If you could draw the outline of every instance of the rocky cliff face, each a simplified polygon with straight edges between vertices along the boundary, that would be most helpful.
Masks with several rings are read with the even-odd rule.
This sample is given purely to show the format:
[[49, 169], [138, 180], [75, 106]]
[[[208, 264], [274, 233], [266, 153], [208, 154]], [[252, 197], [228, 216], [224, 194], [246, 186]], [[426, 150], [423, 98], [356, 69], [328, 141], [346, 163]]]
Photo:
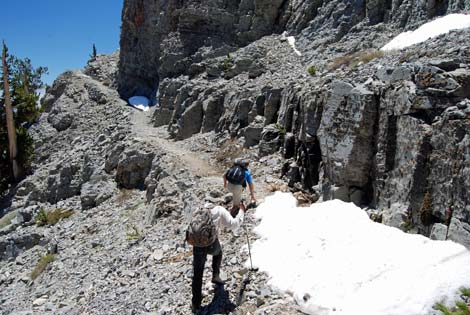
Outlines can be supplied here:
[[[119, 91], [124, 98], [137, 94], [144, 94], [155, 100], [155, 94], [162, 79], [183, 74], [191, 75], [201, 72], [207, 65], [205, 61], [213, 57], [223, 56], [267, 35], [287, 31], [294, 35], [300, 35], [311, 52], [309, 56], [317, 55], [319, 50], [330, 50], [325, 46], [340, 41], [348, 32], [359, 33], [365, 28], [385, 22], [387, 27], [379, 27], [378, 31], [385, 32], [389, 27], [393, 30], [413, 27], [432, 17], [470, 8], [470, 3], [464, 0], [448, 1], [433, 1], [425, 2], [414, 0], [403, 1], [387, 0], [349, 1], [248, 0], [228, 1], [216, 1], [212, 0], [194, 1], [165, 0], [159, 1], [125, 0], [122, 16], [121, 48], [120, 55]], [[358, 50], [357, 45], [371, 45], [363, 41], [359, 41], [345, 50]], [[373, 34], [376, 38], [380, 34]]]
[[221, 56], [275, 31], [279, 31], [279, 19], [284, 1], [280, 0], [270, 1], [266, 0], [250, 1], [153, 1], [155, 2], [126, 0], [124, 4], [122, 19], [120, 77], [120, 90], [121, 94], [128, 97], [134, 93], [138, 93], [153, 96], [158, 88], [159, 78], [178, 75], [187, 72], [190, 66], [210, 57]]
[[[154, 116], [155, 126], [166, 125], [175, 139], [185, 139], [199, 132], [215, 131], [244, 139], [245, 146], [257, 149], [260, 156], [271, 154], [280, 150], [286, 159], [285, 171], [293, 188], [319, 193], [325, 198], [336, 197], [378, 209], [387, 224], [417, 231], [440, 239], [450, 238], [470, 246], [470, 240], [467, 199], [462, 192], [467, 190], [464, 146], [468, 121], [469, 78], [468, 31], [459, 31], [399, 52], [384, 55], [374, 52], [400, 31], [413, 28], [436, 16], [470, 9], [470, 3], [463, 1], [438, 2], [396, 1], [286, 1], [282, 2], [242, 1], [230, 3], [207, 1], [181, 3], [160, 1], [148, 5], [138, 1], [126, 1], [123, 17], [123, 31], [121, 39], [120, 82], [121, 94], [126, 96], [137, 91], [153, 97], [158, 87], [158, 108]], [[295, 36], [302, 56], [296, 55], [282, 34], [283, 30]], [[431, 207], [422, 207], [426, 193], [432, 201]], [[314, 68], [315, 75], [311, 76], [306, 72], [308, 67]], [[130, 47], [131, 39], [140, 44]]]

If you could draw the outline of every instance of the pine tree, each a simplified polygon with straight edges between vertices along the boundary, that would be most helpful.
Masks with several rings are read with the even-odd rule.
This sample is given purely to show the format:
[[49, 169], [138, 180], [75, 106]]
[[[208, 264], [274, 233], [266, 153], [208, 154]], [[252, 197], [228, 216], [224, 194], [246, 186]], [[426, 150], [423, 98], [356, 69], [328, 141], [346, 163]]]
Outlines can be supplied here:
[[[47, 68], [43, 67], [34, 68], [28, 58], [20, 59], [8, 54], [6, 45], [3, 43], [1, 75], [3, 81], [0, 85], [0, 120], [0, 197], [10, 183], [15, 183], [23, 175], [29, 171], [33, 153], [33, 140], [29, 135], [27, 129], [36, 119], [40, 115], [41, 109], [38, 105], [39, 95], [37, 91], [45, 86], [40, 77], [47, 72]], [[14, 148], [11, 147], [11, 141], [14, 137]], [[11, 159], [14, 155], [13, 164]]]
[[34, 121], [40, 115], [40, 107], [38, 107], [39, 95], [37, 91], [45, 86], [40, 77], [47, 72], [47, 68], [43, 67], [33, 68], [30, 58], [19, 59], [12, 56], [10, 59], [10, 64], [12, 64], [12, 71], [11, 78], [13, 106], [16, 110], [15, 119], [18, 125], [24, 126]]
[[15, 128], [13, 112], [10, 94], [10, 89], [8, 73], [7, 54], [7, 46], [3, 40], [2, 60], [3, 78], [3, 89], [6, 118], [7, 129], [8, 139], [8, 144], [9, 159], [11, 164], [13, 177], [16, 181], [20, 176], [21, 170], [16, 159], [17, 153], [16, 130]]
[[90, 56], [91, 60], [95, 60], [97, 56], [97, 50], [95, 44], [93, 44], [92, 49], [92, 54]]

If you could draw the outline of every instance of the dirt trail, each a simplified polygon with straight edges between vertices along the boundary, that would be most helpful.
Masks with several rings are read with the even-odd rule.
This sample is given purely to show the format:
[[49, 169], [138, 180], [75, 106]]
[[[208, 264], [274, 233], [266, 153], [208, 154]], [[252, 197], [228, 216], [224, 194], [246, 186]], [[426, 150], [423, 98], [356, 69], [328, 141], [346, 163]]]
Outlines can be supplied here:
[[[167, 126], [157, 127], [153, 127], [151, 123], [151, 118], [155, 109], [153, 106], [149, 111], [146, 112], [135, 110], [132, 116], [132, 130], [134, 137], [152, 145], [157, 150], [164, 150], [168, 155], [173, 157], [176, 164], [182, 168], [186, 168], [190, 173], [200, 177], [202, 181], [210, 185], [222, 185], [222, 175], [225, 169], [224, 165], [214, 165], [211, 152], [207, 152], [202, 148], [203, 144], [196, 145], [197, 139], [193, 138], [180, 141], [175, 141], [170, 138], [167, 130]], [[271, 193], [264, 179], [264, 176], [258, 176], [254, 175], [254, 180], [255, 194], [258, 204], [263, 201], [265, 197]], [[262, 171], [258, 168], [259, 174], [271, 171], [267, 170]], [[244, 194], [247, 198], [249, 194], [247, 190]], [[193, 151], [197, 147], [198, 151]]]
[[165, 126], [156, 128], [151, 125], [151, 118], [153, 114], [154, 108], [146, 112], [135, 110], [131, 120], [133, 124], [132, 129], [133, 134], [138, 138], [152, 145], [157, 149], [163, 149], [171, 156], [175, 157], [175, 163], [179, 163], [182, 167], [186, 168], [192, 173], [197, 176], [204, 177], [211, 177], [216, 176], [220, 177], [221, 170], [209, 164], [210, 156], [205, 152], [194, 152], [190, 150], [181, 142], [176, 142], [169, 138], [169, 134]]

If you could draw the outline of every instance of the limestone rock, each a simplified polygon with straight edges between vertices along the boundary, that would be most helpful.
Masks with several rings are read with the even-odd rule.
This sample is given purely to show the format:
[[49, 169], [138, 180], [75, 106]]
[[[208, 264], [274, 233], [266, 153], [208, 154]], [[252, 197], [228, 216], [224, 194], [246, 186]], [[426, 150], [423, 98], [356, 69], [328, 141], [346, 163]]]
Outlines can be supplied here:
[[438, 223], [437, 223], [433, 225], [430, 235], [430, 238], [434, 240], [446, 240], [448, 227], [446, 225]]
[[259, 144], [259, 152], [260, 156], [264, 156], [275, 153], [280, 147], [281, 143], [280, 131], [279, 128], [274, 125], [269, 125], [263, 129], [261, 136], [261, 140]]
[[115, 179], [119, 187], [128, 188], [136, 188], [143, 189], [145, 179], [149, 173], [155, 153], [145, 150], [145, 148], [139, 148], [137, 144], [137, 147], [126, 149], [120, 156], [117, 166]]
[[461, 222], [460, 220], [453, 218], [450, 224], [448, 234], [448, 239], [452, 240], [465, 246], [470, 249], [470, 224], [469, 224], [465, 222]]
[[201, 129], [203, 117], [203, 107], [201, 102], [196, 101], [187, 108], [183, 113], [181, 117], [178, 121], [177, 129], [174, 131], [175, 135], [175, 139], [179, 140], [187, 138], [194, 134], [199, 132]]
[[116, 187], [115, 182], [111, 181], [102, 180], [102, 181], [97, 180], [93, 180], [86, 183], [82, 186], [80, 196], [82, 209], [84, 210], [95, 207], [99, 205], [111, 197], [115, 193]]

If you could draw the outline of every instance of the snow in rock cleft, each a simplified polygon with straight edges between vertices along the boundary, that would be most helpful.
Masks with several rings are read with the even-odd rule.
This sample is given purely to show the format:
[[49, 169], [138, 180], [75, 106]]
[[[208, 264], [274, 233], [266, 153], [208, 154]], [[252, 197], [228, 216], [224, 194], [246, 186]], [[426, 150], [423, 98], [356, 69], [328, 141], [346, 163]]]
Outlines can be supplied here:
[[407, 234], [398, 229], [390, 227], [371, 221], [365, 212], [352, 204], [336, 200], [315, 204], [309, 207], [297, 207], [295, 198], [290, 194], [278, 192], [268, 198], [256, 209], [255, 216], [261, 220], [255, 231], [261, 237], [253, 244], [252, 252], [253, 263], [263, 271], [267, 272], [270, 276], [269, 284], [278, 289], [293, 295], [303, 311], [309, 314], [324, 315], [378, 315], [429, 314], [433, 312], [432, 307], [438, 301], [445, 300], [451, 302], [458, 298], [458, 288], [470, 286], [470, 251], [461, 245], [450, 241], [434, 241], [420, 235]]

